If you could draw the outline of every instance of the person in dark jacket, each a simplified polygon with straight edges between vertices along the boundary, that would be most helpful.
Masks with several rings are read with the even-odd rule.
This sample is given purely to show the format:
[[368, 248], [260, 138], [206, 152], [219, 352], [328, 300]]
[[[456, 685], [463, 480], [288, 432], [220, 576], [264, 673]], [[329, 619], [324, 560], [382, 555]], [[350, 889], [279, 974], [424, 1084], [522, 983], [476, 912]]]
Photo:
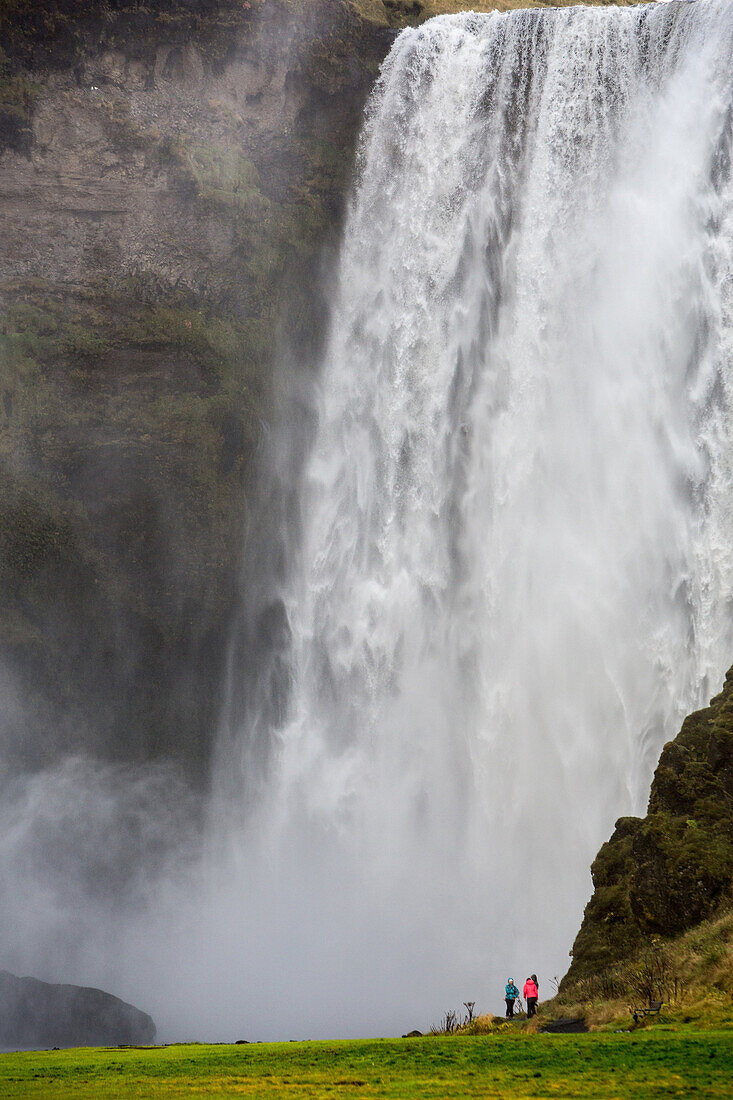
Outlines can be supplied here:
[[527, 1014], [528, 1018], [535, 1015], [538, 998], [538, 985], [536, 975], [533, 975], [526, 980], [523, 990], [523, 993], [527, 1003]]
[[505, 990], [506, 1018], [513, 1018], [515, 1001], [519, 996], [519, 991], [512, 978], [508, 978]]

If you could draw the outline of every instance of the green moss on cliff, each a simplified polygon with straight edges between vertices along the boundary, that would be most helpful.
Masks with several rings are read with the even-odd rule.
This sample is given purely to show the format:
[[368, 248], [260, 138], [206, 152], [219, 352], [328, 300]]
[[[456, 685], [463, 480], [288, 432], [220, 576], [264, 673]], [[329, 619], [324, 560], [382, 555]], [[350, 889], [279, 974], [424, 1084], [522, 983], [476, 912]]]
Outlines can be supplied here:
[[[177, 719], [168, 701], [178, 677], [194, 661], [199, 676], [213, 676], [227, 622], [244, 521], [246, 473], [265, 409], [262, 337], [257, 324], [177, 302], [145, 301], [140, 283], [126, 295], [101, 287], [71, 296], [57, 286], [36, 281], [4, 287], [7, 304], [0, 344], [0, 462], [4, 475], [0, 491], [0, 651], [5, 662], [59, 699], [72, 715], [96, 707], [99, 740], [107, 753], [129, 756], [171, 753], [195, 767], [206, 751], [206, 742], [191, 744], [208, 720], [213, 696], [179, 685], [176, 696], [185, 714]], [[117, 746], [106, 730], [107, 722], [125, 729], [125, 741]], [[211, 623], [221, 624], [222, 639], [213, 635]], [[111, 711], [100, 710], [100, 691]]]
[[611, 973], [617, 964], [644, 949], [652, 937], [673, 938], [715, 914], [733, 900], [733, 668], [727, 675], [723, 690], [708, 707], [687, 718], [677, 739], [664, 747], [653, 781], [647, 818], [620, 818], [612, 838], [601, 848], [592, 866], [594, 890], [573, 948], [573, 962], [562, 989], [592, 978], [603, 984], [605, 974]]
[[4, 145], [13, 149], [27, 148], [30, 141], [30, 131], [34, 106], [40, 91], [40, 85], [24, 72], [14, 70], [1, 48], [0, 51], [0, 149]]
[[188, 149], [188, 163], [197, 187], [197, 195], [202, 202], [234, 209], [250, 220], [268, 220], [272, 206], [263, 194], [258, 170], [251, 159], [245, 156], [236, 148], [224, 148], [218, 145], [205, 145], [197, 144]]

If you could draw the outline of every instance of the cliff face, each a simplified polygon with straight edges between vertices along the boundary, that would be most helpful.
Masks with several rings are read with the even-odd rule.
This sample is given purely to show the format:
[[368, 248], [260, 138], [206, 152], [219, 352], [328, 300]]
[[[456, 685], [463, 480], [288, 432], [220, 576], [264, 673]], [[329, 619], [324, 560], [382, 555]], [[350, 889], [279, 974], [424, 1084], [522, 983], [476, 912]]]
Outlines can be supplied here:
[[[297, 15], [283, 2], [255, 4], [81, 4], [3, 5], [1, 30], [5, 102], [0, 117], [3, 242], [0, 251], [0, 463], [0, 634], [3, 661], [25, 702], [4, 738], [16, 763], [37, 764], [78, 745], [127, 760], [172, 753], [198, 772], [207, 752], [246, 516], [248, 476], [261, 428], [269, 416], [271, 367], [276, 338], [296, 349], [301, 370], [313, 361], [325, 310], [315, 286], [320, 250], [337, 231], [363, 102], [391, 38], [344, 3], [308, 3]], [[43, 736], [28, 736], [35, 721]]]
[[602, 847], [592, 866], [594, 893], [585, 911], [584, 918], [573, 948], [573, 962], [560, 990], [566, 993], [577, 980], [599, 975], [631, 956], [655, 937], [675, 937], [718, 912], [733, 900], [733, 669], [729, 670], [722, 693], [708, 707], [687, 717], [677, 738], [664, 747], [653, 781], [646, 818], [620, 818], [611, 839]]

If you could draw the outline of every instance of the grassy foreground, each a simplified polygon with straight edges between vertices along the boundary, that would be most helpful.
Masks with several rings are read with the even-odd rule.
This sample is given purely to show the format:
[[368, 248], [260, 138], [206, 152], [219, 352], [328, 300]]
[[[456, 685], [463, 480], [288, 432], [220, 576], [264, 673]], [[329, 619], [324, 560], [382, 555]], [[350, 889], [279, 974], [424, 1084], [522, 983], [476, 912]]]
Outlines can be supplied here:
[[675, 1028], [656, 1027], [629, 1033], [593, 1033], [586, 1035], [512, 1035], [465, 1037], [426, 1037], [422, 1039], [220, 1045], [180, 1045], [157, 1048], [67, 1050], [0, 1055], [0, 1097], [82, 1098], [175, 1097], [205, 1096], [266, 1098], [348, 1096], [410, 1099], [512, 1096], [516, 1100], [527, 1097], [593, 1098], [722, 1097], [733, 1096], [733, 1030], [702, 1031], [682, 1026]]

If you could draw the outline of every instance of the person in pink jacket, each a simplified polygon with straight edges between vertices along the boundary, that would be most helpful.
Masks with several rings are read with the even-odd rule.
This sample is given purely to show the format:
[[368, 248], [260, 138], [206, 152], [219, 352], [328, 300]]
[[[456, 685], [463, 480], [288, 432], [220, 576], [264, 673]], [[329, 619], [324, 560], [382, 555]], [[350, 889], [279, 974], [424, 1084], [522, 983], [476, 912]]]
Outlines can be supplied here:
[[525, 981], [523, 989], [523, 995], [526, 1001], [527, 1009], [527, 1018], [531, 1017], [535, 1014], [538, 998], [538, 987], [537, 978], [534, 974]]

